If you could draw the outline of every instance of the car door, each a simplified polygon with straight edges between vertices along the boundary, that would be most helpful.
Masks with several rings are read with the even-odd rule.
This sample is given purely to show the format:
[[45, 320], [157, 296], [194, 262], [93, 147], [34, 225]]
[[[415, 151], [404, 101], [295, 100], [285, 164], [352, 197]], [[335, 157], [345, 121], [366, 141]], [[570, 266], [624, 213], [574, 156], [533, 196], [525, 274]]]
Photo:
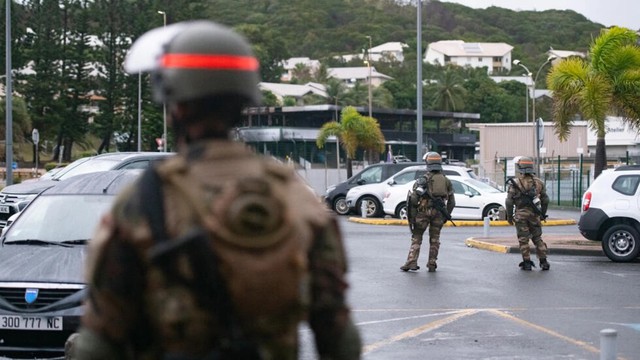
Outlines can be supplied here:
[[477, 197], [480, 193], [477, 190], [461, 181], [450, 178], [453, 187], [456, 205], [451, 215], [455, 219], [478, 219], [482, 217], [480, 206], [480, 202]]

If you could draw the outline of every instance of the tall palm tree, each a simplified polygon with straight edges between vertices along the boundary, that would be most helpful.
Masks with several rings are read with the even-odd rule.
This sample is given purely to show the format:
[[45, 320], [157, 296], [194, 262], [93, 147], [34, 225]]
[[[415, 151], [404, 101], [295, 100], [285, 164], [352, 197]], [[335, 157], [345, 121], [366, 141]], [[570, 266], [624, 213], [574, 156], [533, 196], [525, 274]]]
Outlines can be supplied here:
[[606, 124], [606, 116], [611, 115], [623, 116], [627, 122], [637, 129], [640, 128], [640, 48], [637, 44], [637, 34], [629, 29], [614, 27], [603, 30], [591, 45], [588, 60], [577, 58], [570, 58], [563, 60], [553, 67], [547, 77], [548, 88], [553, 91], [553, 119], [555, 131], [560, 140], [566, 140], [570, 132], [573, 121], [579, 112], [587, 121], [590, 128], [596, 132], [597, 140], [594, 167], [594, 177], [598, 176], [606, 166], [606, 150], [605, 146]]
[[385, 140], [378, 123], [375, 119], [369, 117], [365, 117], [358, 113], [354, 107], [348, 106], [341, 111], [341, 121], [331, 121], [324, 124], [319, 131], [316, 141], [318, 148], [323, 148], [327, 139], [331, 136], [336, 136], [339, 140], [346, 153], [347, 165], [347, 177], [350, 178], [353, 174], [351, 162], [355, 155], [358, 148], [362, 148], [366, 150], [373, 151], [383, 152], [384, 148]]
[[432, 99], [432, 105], [435, 110], [447, 111], [448, 112], [461, 110], [464, 106], [464, 97], [466, 94], [466, 90], [463, 86], [464, 80], [461, 75], [450, 67], [446, 67], [442, 72], [437, 73], [436, 79], [435, 92]]

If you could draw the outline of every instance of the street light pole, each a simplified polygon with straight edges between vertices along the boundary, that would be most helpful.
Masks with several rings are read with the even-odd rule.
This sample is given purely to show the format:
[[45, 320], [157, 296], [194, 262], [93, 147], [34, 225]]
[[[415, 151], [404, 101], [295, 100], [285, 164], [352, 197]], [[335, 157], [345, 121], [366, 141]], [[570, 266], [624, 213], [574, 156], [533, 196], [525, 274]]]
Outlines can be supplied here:
[[[166, 102], [163, 102], [163, 151], [167, 153], [167, 129], [166, 110]], [[163, 26], [166, 27], [166, 12], [162, 11], [157, 11], [157, 13], [162, 15], [163, 17]]]
[[371, 119], [372, 115], [372, 81], [371, 76], [372, 78], [371, 56], [372, 39], [371, 36], [365, 36], [368, 38], [369, 42], [369, 48], [367, 53], [368, 75], [368, 104], [369, 116]]
[[532, 119], [535, 123], [534, 125], [536, 137], [536, 142], [535, 146], [536, 152], [536, 157], [535, 161], [538, 175], [540, 175], [540, 131], [544, 131], [538, 128], [542, 125], [536, 118], [535, 112], [536, 106], [536, 85], [537, 79], [543, 67], [557, 57], [554, 55], [550, 55], [544, 63], [539, 67], [533, 80], [533, 88], [532, 95], [533, 99], [532, 110]]

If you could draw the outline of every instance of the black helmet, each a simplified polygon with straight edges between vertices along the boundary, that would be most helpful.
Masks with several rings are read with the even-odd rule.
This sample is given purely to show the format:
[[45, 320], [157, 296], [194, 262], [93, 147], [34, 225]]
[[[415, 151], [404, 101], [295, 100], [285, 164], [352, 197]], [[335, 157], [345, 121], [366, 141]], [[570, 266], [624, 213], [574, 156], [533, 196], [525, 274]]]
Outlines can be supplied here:
[[517, 158], [516, 165], [516, 167], [517, 171], [521, 174], [533, 174], [534, 172], [534, 163], [532, 158], [524, 156]]
[[429, 171], [441, 171], [442, 169], [442, 159], [441, 155], [436, 152], [427, 152], [423, 157], [423, 159], [426, 163], [428, 172]]
[[258, 87], [259, 77], [259, 63], [246, 39], [229, 28], [211, 21], [200, 20], [179, 23], [149, 31], [134, 43], [125, 61], [125, 69], [130, 72], [150, 70], [153, 74], [154, 97], [158, 102], [171, 101], [188, 101], [216, 95], [237, 95], [246, 98], [248, 104], [259, 104], [260, 94]]

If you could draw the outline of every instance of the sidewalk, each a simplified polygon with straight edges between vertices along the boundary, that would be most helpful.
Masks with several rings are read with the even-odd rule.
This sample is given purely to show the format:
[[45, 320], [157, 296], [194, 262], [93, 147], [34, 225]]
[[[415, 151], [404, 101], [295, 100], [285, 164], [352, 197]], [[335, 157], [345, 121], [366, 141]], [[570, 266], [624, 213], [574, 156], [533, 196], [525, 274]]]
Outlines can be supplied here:
[[[549, 254], [552, 255], [583, 255], [604, 256], [600, 242], [592, 241], [586, 239], [579, 234], [573, 235], [545, 235], [543, 230], [543, 239], [547, 245]], [[469, 247], [485, 250], [503, 253], [520, 253], [517, 239], [513, 236], [496, 236], [484, 237], [480, 236], [467, 238], [464, 243]], [[391, 225], [408, 226], [407, 220], [388, 218], [387, 219], [375, 218], [349, 217], [349, 221], [357, 223], [376, 225]], [[574, 219], [548, 219], [543, 223], [543, 227], [565, 225], [573, 225], [577, 223]], [[480, 221], [454, 220], [457, 226], [476, 226], [480, 227], [484, 226], [484, 222]], [[489, 226], [512, 226], [503, 220], [498, 221], [491, 221]], [[531, 244], [531, 252], [535, 254], [535, 247]], [[447, 222], [444, 226], [452, 226], [451, 222]]]

